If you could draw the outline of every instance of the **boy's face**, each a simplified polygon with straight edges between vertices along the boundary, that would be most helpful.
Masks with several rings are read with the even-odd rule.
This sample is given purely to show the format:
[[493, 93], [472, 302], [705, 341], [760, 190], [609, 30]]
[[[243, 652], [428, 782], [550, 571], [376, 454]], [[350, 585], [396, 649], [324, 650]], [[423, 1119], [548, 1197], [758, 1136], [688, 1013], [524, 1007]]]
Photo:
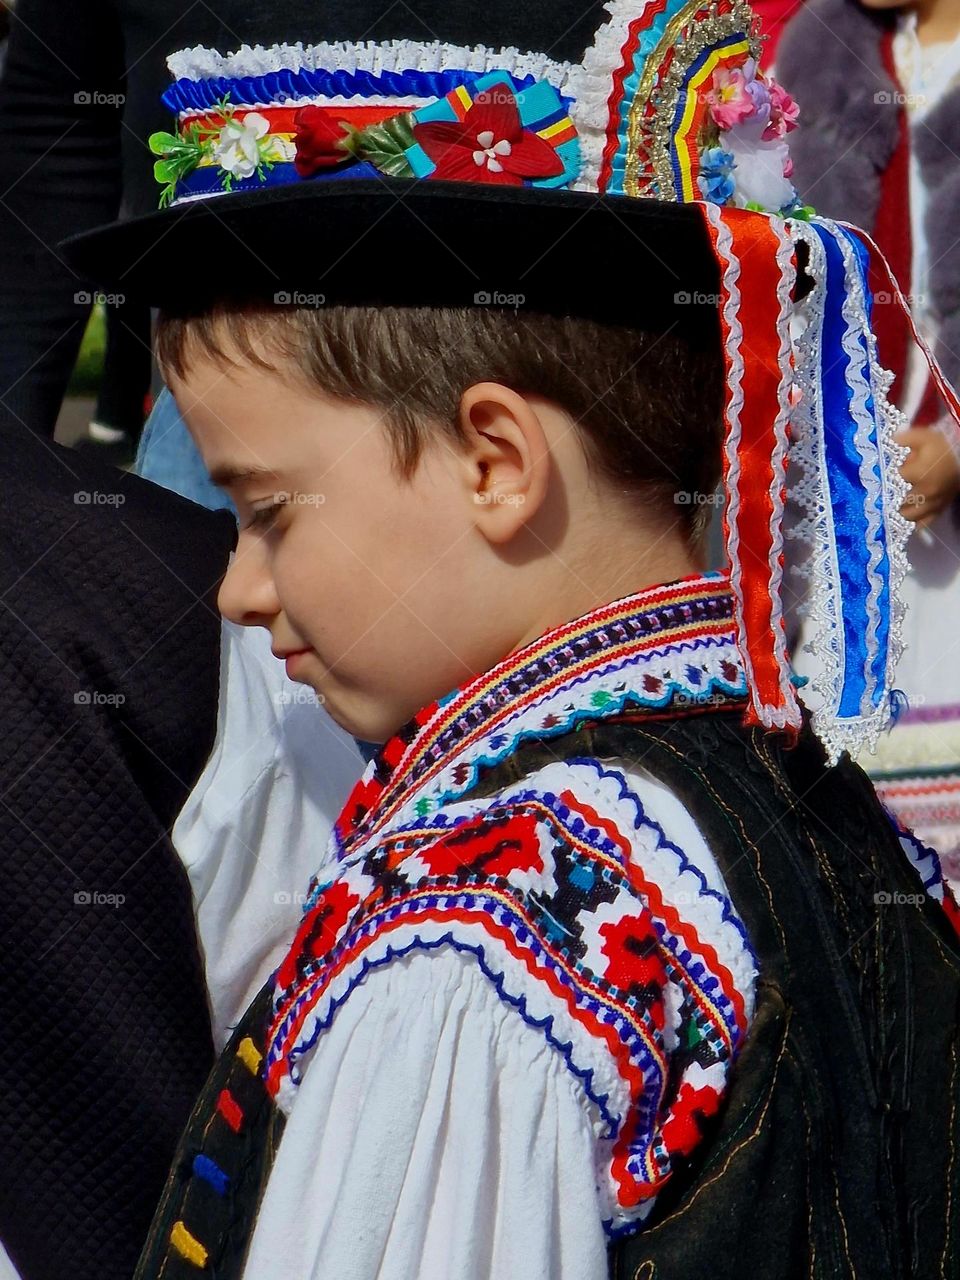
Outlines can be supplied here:
[[[383, 741], [420, 708], [493, 664], [520, 641], [505, 610], [490, 610], [491, 545], [478, 528], [473, 465], [442, 440], [429, 443], [411, 480], [400, 479], [394, 468], [387, 430], [375, 408], [327, 399], [292, 379], [251, 366], [227, 367], [198, 356], [183, 380], [170, 377], [171, 388], [210, 474], [235, 500], [241, 523], [240, 541], [218, 596], [222, 614], [237, 623], [267, 627], [275, 654], [304, 651], [286, 664], [290, 677], [313, 687], [335, 720], [357, 737]], [[510, 512], [482, 512], [484, 520], [510, 519]]]

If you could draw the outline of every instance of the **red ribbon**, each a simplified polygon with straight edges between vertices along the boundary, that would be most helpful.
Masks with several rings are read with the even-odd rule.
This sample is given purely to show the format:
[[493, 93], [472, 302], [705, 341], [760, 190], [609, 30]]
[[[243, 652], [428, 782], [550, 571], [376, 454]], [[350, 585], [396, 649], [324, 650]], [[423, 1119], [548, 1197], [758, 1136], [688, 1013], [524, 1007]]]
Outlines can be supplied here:
[[749, 210], [701, 206], [721, 272], [720, 314], [727, 378], [723, 472], [725, 494], [724, 533], [737, 612], [738, 642], [747, 673], [751, 693], [746, 722], [785, 730], [793, 736], [801, 723], [800, 707], [790, 677], [779, 587], [783, 569], [782, 516], [785, 488], [787, 426], [793, 370], [781, 360], [796, 268], [793, 252], [787, 261], [782, 251], [786, 232], [769, 218]]

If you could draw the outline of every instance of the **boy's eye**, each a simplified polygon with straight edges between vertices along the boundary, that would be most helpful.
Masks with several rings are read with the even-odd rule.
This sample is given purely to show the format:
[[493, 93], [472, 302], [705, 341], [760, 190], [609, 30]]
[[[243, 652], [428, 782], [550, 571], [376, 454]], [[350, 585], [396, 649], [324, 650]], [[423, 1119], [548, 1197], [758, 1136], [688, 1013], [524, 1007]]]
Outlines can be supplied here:
[[272, 501], [259, 507], [255, 507], [251, 516], [244, 526], [245, 529], [266, 529], [272, 525], [283, 502]]

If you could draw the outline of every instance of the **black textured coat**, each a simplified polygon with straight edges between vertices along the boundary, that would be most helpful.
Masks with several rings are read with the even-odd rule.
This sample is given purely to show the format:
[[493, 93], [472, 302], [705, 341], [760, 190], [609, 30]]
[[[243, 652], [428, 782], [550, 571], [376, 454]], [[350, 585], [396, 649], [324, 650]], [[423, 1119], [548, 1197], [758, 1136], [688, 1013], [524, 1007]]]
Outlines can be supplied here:
[[177, 1138], [214, 1057], [188, 881], [167, 835], [209, 752], [216, 727], [220, 637], [214, 594], [236, 537], [233, 522], [142, 480], [97, 465], [9, 425], [0, 441], [0, 725], [0, 853], [4, 885], [0, 900], [0, 1019], [5, 1043], [0, 1065], [0, 1237], [24, 1280], [130, 1280]]

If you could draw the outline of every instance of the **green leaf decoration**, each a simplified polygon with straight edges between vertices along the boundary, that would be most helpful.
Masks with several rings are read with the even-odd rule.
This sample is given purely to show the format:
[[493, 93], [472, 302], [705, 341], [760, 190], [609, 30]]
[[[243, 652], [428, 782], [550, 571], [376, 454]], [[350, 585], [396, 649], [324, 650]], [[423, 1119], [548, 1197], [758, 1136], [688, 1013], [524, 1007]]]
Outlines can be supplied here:
[[176, 181], [180, 174], [179, 168], [175, 162], [170, 160], [157, 160], [154, 165], [154, 176], [156, 181], [163, 184]]
[[390, 177], [414, 177], [414, 172], [404, 152], [415, 143], [412, 122], [412, 113], [406, 112], [382, 122], [354, 132], [344, 141], [344, 146], [359, 158], [367, 161]]
[[149, 148], [154, 154], [163, 155], [181, 145], [181, 139], [176, 135], [161, 131], [149, 135], [148, 144]]

